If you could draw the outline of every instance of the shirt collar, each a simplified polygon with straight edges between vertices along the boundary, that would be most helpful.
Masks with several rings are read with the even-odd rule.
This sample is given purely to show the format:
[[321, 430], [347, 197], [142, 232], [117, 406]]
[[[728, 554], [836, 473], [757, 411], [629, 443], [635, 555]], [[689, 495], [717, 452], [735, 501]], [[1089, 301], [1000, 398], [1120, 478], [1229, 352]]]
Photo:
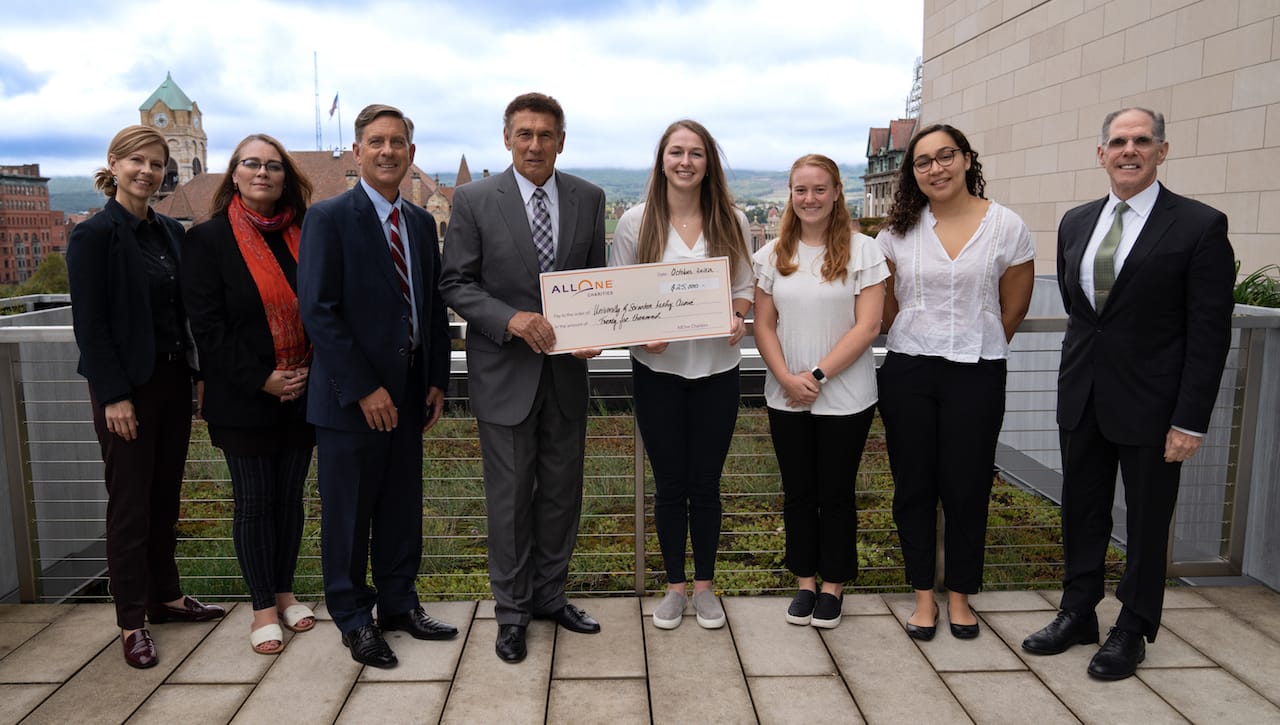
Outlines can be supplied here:
[[127, 210], [114, 198], [109, 198], [104, 206], [104, 210], [108, 212], [117, 221], [126, 224], [135, 232], [141, 231], [146, 224], [156, 223], [157, 219], [156, 214], [152, 208], [148, 206], [146, 217], [140, 219]]
[[[1126, 200], [1129, 209], [1135, 212], [1142, 218], [1147, 218], [1155, 203], [1160, 191], [1160, 184], [1156, 180], [1145, 189]], [[1115, 207], [1121, 200], [1111, 191], [1108, 195], [1107, 201], [1102, 211], [1102, 218], [1107, 218], [1111, 216]]]
[[387, 223], [393, 207], [400, 208], [402, 203], [402, 197], [398, 193], [394, 202], [389, 202], [379, 193], [375, 190], [361, 177], [360, 183], [366, 194], [370, 199], [374, 207], [375, 212], [382, 223]]
[[[538, 188], [533, 182], [513, 169], [513, 173], [522, 197], [523, 204], [527, 206], [530, 202], [536, 188]], [[542, 187], [547, 195], [547, 204], [554, 207], [558, 202], [558, 186], [555, 182], [556, 177], [554, 171], [552, 175]]]

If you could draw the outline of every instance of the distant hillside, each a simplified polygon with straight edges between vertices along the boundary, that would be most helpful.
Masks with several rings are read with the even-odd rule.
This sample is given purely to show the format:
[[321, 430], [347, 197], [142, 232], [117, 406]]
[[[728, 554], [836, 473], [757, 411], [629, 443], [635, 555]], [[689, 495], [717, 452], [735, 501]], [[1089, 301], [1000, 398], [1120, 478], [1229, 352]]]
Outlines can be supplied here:
[[75, 176], [71, 177], [51, 177], [49, 182], [50, 202], [50, 208], [70, 213], [84, 212], [92, 208], [101, 208], [105, 202], [105, 196], [94, 188], [92, 178], [88, 176]]

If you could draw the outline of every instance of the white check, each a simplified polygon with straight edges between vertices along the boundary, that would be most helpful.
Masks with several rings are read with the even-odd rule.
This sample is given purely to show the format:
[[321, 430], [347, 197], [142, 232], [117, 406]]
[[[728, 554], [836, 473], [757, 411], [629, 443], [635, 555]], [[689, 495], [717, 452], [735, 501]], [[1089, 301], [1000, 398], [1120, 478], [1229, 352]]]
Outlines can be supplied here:
[[709, 259], [544, 273], [540, 275], [543, 314], [555, 330], [556, 340], [552, 354], [588, 348], [610, 348], [658, 342], [730, 336], [732, 327], [731, 287], [727, 257]]

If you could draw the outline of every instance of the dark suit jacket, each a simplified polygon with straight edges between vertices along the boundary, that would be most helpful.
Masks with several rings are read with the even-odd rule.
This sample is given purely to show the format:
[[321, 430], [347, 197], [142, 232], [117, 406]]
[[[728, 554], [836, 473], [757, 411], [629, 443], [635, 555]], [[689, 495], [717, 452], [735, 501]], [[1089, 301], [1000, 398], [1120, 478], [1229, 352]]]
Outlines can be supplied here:
[[240, 250], [228, 218], [221, 215], [187, 230], [182, 275], [184, 305], [199, 352], [199, 360], [205, 383], [203, 416], [210, 424], [238, 427], [259, 428], [279, 426], [299, 420], [304, 411], [302, 399], [285, 403], [260, 389], [276, 367], [274, 344], [257, 286]]
[[[67, 260], [74, 332], [80, 351], [78, 372], [86, 378], [99, 404], [104, 405], [131, 397], [134, 387], [150, 380], [156, 361], [155, 334], [145, 262], [134, 229], [139, 221], [113, 199], [109, 199], [102, 211], [75, 227], [68, 242]], [[156, 214], [175, 259], [181, 260], [182, 226], [173, 219]]]
[[1058, 389], [1058, 424], [1067, 431], [1077, 427], [1091, 393], [1103, 435], [1119, 445], [1162, 447], [1171, 425], [1197, 432], [1206, 432], [1230, 342], [1233, 304], [1234, 258], [1227, 236], [1227, 216], [1202, 203], [1174, 194], [1162, 186], [1150, 215], [1123, 266], [1099, 318], [1090, 302], [1092, 293], [1079, 285], [1081, 259], [1107, 198], [1076, 207], [1064, 216], [1058, 232], [1058, 280], [1069, 323], [1063, 344]]
[[[441, 292], [446, 302], [468, 322], [467, 344], [468, 382], [472, 407], [478, 419], [510, 427], [522, 421], [532, 408], [546, 356], [533, 352], [525, 341], [506, 332], [506, 324], [517, 311], [541, 312], [540, 271], [526, 210], [511, 166], [504, 173], [461, 186], [455, 189], [450, 223], [446, 234]], [[604, 267], [604, 195], [601, 189], [578, 177], [556, 171], [559, 218], [556, 270]], [[588, 389], [586, 361], [564, 354], [550, 356], [559, 406], [567, 417], [586, 416]]]
[[[416, 405], [421, 413], [424, 400], [406, 400], [410, 323], [386, 238], [371, 201], [359, 183], [341, 196], [317, 203], [308, 210], [302, 227], [298, 274], [300, 312], [314, 351], [309, 377], [307, 419], [315, 425], [356, 432], [370, 431], [357, 401], [380, 387], [385, 387], [398, 409]], [[411, 275], [417, 308], [424, 386], [448, 388], [450, 352], [447, 312], [439, 293], [440, 260], [435, 221], [426, 211], [406, 201], [401, 206], [410, 246]]]

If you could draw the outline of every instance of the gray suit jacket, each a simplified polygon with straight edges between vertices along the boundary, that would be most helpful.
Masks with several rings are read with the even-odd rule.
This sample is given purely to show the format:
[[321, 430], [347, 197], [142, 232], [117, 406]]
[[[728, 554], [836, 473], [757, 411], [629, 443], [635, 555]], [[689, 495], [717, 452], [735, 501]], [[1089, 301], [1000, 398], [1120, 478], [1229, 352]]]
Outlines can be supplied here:
[[[542, 312], [539, 279], [540, 270], [528, 220], [512, 167], [503, 173], [456, 188], [450, 222], [446, 233], [440, 287], [444, 301], [468, 322], [467, 341], [468, 383], [472, 408], [479, 420], [509, 426], [519, 424], [530, 413], [546, 356], [533, 352], [524, 340], [507, 334], [507, 322], [519, 311]], [[555, 172], [560, 210], [556, 270], [602, 267], [605, 263], [603, 190], [576, 176]], [[588, 392], [586, 361], [565, 354], [551, 356], [557, 401], [566, 417], [581, 417], [586, 415]]]

